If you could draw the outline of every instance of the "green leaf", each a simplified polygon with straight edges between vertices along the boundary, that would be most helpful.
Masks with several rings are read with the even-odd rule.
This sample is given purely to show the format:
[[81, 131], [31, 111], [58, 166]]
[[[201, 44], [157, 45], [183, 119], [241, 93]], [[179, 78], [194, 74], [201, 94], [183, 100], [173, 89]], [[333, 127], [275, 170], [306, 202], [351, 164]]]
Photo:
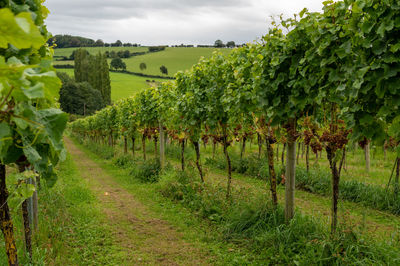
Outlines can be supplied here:
[[400, 42], [399, 42], [396, 44], [391, 46], [390, 51], [393, 53], [395, 53], [400, 50]]
[[337, 91], [344, 91], [346, 88], [346, 84], [341, 84], [337, 87]]
[[361, 125], [367, 125], [372, 124], [372, 123], [374, 120], [373, 116], [372, 116], [369, 114], [364, 114], [360, 119], [359, 121]]
[[368, 21], [364, 22], [361, 26], [362, 31], [365, 33], [370, 33], [372, 29], [375, 25], [375, 23], [371, 21]]
[[42, 98], [44, 97], [43, 84], [44, 83], [39, 83], [35, 85], [34, 86], [27, 89], [23, 89], [23, 93], [30, 99]]
[[400, 135], [400, 116], [396, 116], [388, 130], [389, 135], [393, 137], [398, 138]]
[[6, 156], [9, 146], [12, 145], [13, 138], [12, 137], [12, 132], [8, 124], [4, 122], [3, 122], [1, 123], [0, 124], [0, 160], [2, 161], [5, 156]]
[[28, 143], [24, 142], [24, 146], [23, 151], [24, 154], [27, 158], [30, 163], [34, 164], [42, 159], [41, 158], [41, 157], [37, 151], [31, 146], [30, 147], [30, 143]]
[[0, 11], [0, 37], [0, 48], [8, 48], [9, 43], [19, 49], [24, 49], [28, 48], [33, 47], [37, 49], [43, 45], [45, 41], [39, 30], [33, 22], [31, 16], [30, 12], [23, 12], [15, 16], [10, 9], [6, 8], [2, 8]]
[[33, 70], [31, 69], [27, 69], [29, 70], [25, 71], [27, 78], [28, 79], [33, 82], [37, 84], [42, 84], [43, 88], [44, 97], [51, 102], [55, 102], [58, 99], [59, 95], [59, 90], [61, 86], [61, 82], [54, 71], [50, 71], [42, 73], [37, 73]]
[[24, 130], [29, 126], [29, 123], [25, 120], [21, 118], [15, 117], [14, 118], [13, 116], [12, 121], [14, 121], [18, 128]]
[[45, 131], [46, 131], [50, 138], [54, 143], [59, 142], [61, 141], [64, 129], [65, 129], [68, 119], [68, 115], [60, 110], [58, 109], [50, 108], [52, 109], [46, 109], [37, 111], [39, 118], [40, 116], [40, 121], [42, 122], [45, 127]]

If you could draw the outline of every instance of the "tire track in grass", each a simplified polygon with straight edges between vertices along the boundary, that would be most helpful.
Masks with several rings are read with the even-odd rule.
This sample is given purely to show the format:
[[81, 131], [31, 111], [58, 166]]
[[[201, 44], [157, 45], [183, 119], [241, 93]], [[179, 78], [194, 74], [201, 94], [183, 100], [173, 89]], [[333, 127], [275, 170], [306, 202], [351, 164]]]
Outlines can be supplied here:
[[127, 260], [133, 265], [207, 265], [210, 258], [205, 252], [182, 240], [182, 235], [178, 232], [168, 222], [156, 218], [154, 214], [148, 208], [138, 201], [127, 191], [114, 181], [113, 178], [104, 171], [92, 160], [85, 155], [81, 150], [76, 147], [70, 139], [65, 138], [65, 144], [77, 166], [81, 171], [82, 177], [88, 180], [90, 187], [94, 192], [98, 198], [102, 211], [106, 217], [107, 225], [112, 232], [116, 240], [131, 256]]

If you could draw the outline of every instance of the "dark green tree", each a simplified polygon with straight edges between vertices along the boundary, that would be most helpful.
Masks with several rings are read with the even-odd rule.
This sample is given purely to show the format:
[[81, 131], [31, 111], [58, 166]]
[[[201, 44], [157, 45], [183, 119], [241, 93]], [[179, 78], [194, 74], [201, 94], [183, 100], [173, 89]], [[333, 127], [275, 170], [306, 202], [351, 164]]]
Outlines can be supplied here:
[[123, 45], [121, 41], [119, 40], [116, 41], [116, 42], [112, 44], [112, 46], [119, 47], [121, 47]]
[[141, 64], [140, 62], [139, 68], [140, 66], [140, 70], [142, 70], [142, 71], [146, 69], [147, 69], [147, 67], [146, 63], [142, 62]]
[[89, 69], [89, 58], [90, 56], [86, 49], [77, 49], [74, 54], [74, 72], [75, 80], [78, 82], [88, 81]]
[[216, 40], [214, 44], [214, 47], [220, 48], [225, 47], [225, 44], [220, 40]]
[[125, 50], [123, 53], [124, 58], [129, 58], [130, 57], [130, 53], [129, 50]]
[[118, 70], [118, 69], [125, 70], [126, 70], [126, 65], [122, 60], [121, 58], [117, 57], [112, 59], [110, 65], [112, 70], [113, 69]]
[[168, 70], [163, 64], [160, 68], [161, 73], [167, 75], [168, 75]]
[[236, 45], [234, 41], [229, 41], [228, 43], [227, 41], [226, 47], [230, 48], [234, 48]]
[[100, 67], [101, 77], [100, 75], [101, 81], [101, 93], [103, 97], [104, 104], [107, 105], [111, 104], [111, 83], [109, 73], [109, 66], [105, 54], [101, 54]]
[[101, 110], [104, 106], [103, 99], [101, 94], [99, 90], [94, 89], [88, 82], [77, 82], [75, 81], [65, 73], [61, 72], [58, 72], [57, 75], [62, 81], [62, 86], [60, 90], [60, 95], [59, 100], [61, 109], [65, 112], [72, 114], [86, 115], [93, 114], [97, 110]]
[[104, 45], [104, 44], [103, 40], [100, 39], [96, 40], [95, 45], [95, 46], [99, 47], [103, 47]]
[[117, 57], [117, 54], [114, 50], [110, 52], [110, 56], [108, 57], [115, 58]]

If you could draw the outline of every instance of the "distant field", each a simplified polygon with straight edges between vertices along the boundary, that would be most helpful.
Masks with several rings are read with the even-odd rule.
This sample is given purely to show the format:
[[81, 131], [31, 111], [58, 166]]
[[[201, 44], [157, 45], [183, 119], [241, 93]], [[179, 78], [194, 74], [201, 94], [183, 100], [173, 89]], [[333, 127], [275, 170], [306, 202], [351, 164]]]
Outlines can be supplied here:
[[147, 69], [143, 71], [146, 74], [157, 75], [161, 75], [160, 69], [159, 69], [161, 65], [165, 65], [167, 67], [169, 76], [173, 76], [177, 71], [183, 70], [190, 69], [191, 66], [199, 61], [200, 57], [210, 57], [213, 51], [220, 51], [225, 54], [230, 53], [231, 49], [200, 48], [178, 48], [172, 47], [168, 48], [164, 51], [142, 55], [143, 56], [132, 57], [128, 59], [123, 59], [127, 66], [127, 69], [134, 72], [142, 72], [140, 69], [139, 66], [142, 62], [146, 63]]
[[[213, 51], [219, 51], [225, 54], [230, 54], [231, 49], [200, 48], [168, 47], [167, 47], [165, 51], [150, 53], [140, 56], [134, 56], [128, 59], [123, 59], [127, 66], [127, 70], [152, 75], [161, 75], [160, 68], [161, 65], [165, 65], [168, 70], [168, 76], [173, 76], [177, 71], [190, 69], [191, 66], [199, 61], [200, 57], [210, 57]], [[147, 47], [112, 47], [110, 48], [95, 47], [91, 48], [85, 48], [91, 53], [97, 53], [98, 51], [115, 50], [124, 50], [128, 49], [134, 52], [138, 52], [147, 51]], [[55, 49], [55, 55], [69, 56], [75, 48], [64, 48], [62, 49]], [[73, 61], [55, 61], [55, 64], [73, 64]], [[140, 70], [139, 66], [142, 62], [146, 63], [147, 69], [143, 71]]]
[[[134, 95], [140, 91], [145, 88], [150, 87], [150, 83], [146, 82], [146, 80], [155, 80], [155, 82], [162, 82], [166, 80], [160, 79], [152, 79], [125, 74], [120, 73], [116, 73], [110, 72], [111, 86], [112, 87], [111, 91], [111, 95], [112, 101], [115, 101], [122, 98], [126, 98]], [[59, 69], [56, 71], [65, 72], [71, 76], [75, 75], [73, 69]]]

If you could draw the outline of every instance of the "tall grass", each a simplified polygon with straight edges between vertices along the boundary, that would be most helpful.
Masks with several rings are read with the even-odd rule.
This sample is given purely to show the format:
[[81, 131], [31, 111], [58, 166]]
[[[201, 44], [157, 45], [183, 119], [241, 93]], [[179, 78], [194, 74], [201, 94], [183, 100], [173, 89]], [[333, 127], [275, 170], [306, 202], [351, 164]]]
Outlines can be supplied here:
[[[339, 197], [342, 199], [362, 204], [362, 205], [376, 209], [389, 212], [396, 215], [400, 215], [400, 195], [395, 193], [391, 190], [387, 190], [384, 188], [379, 186], [366, 184], [355, 180], [347, 181], [342, 180], [339, 185], [340, 191]], [[326, 196], [331, 194], [331, 175], [329, 171], [322, 169], [313, 169], [308, 172], [302, 167], [298, 167], [296, 171], [296, 187], [299, 189]]]
[[[400, 194], [396, 195], [392, 189], [386, 189], [380, 186], [368, 184], [354, 180], [341, 180], [339, 187], [339, 195], [340, 199], [362, 204], [364, 206], [379, 210], [389, 212], [396, 215], [400, 215]], [[331, 196], [331, 173], [329, 169], [312, 167], [308, 172], [303, 166], [296, 166], [296, 188], [302, 190], [312, 193], [327, 196]], [[234, 172], [239, 173], [269, 181], [268, 163], [266, 158], [258, 159], [256, 156], [252, 155], [242, 159], [233, 153], [232, 158], [232, 168]], [[226, 169], [226, 160], [219, 156], [214, 159], [207, 157], [205, 164], [220, 169]], [[277, 178], [278, 184], [283, 184], [282, 179], [282, 174], [284, 174], [284, 170], [281, 165], [276, 165]]]
[[400, 264], [400, 257], [395, 248], [386, 243], [377, 243], [365, 237], [354, 228], [342, 228], [332, 237], [321, 222], [311, 217], [298, 213], [289, 224], [285, 223], [284, 212], [281, 207], [275, 208], [266, 196], [254, 196], [247, 193], [236, 191], [231, 201], [227, 202], [225, 198], [225, 191], [218, 187], [202, 184], [197, 180], [193, 179], [191, 172], [178, 172], [170, 170], [161, 174], [159, 186], [160, 193], [164, 196], [187, 207], [201, 218], [209, 220], [217, 229], [221, 231], [225, 241], [233, 242], [248, 249], [252, 252], [259, 254], [265, 260], [265, 264], [326, 265], [338, 264], [343, 265]]

